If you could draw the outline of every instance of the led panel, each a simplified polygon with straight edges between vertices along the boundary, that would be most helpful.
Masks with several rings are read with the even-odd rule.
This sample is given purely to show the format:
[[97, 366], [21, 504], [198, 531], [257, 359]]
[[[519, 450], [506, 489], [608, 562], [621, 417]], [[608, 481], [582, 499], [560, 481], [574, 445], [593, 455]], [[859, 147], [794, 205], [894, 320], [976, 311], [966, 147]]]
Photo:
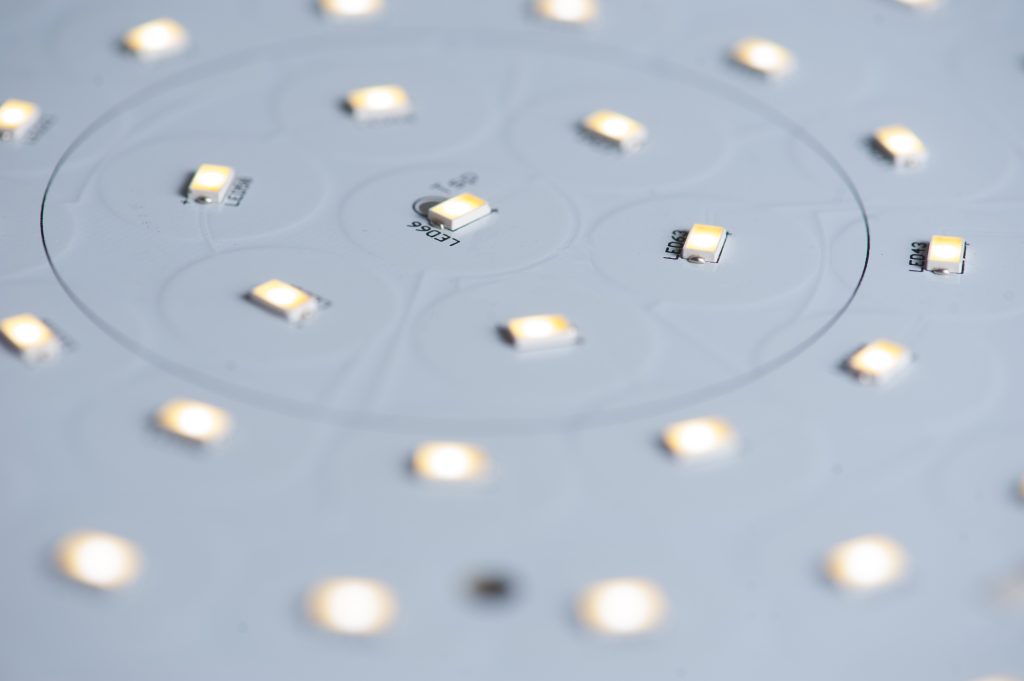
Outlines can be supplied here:
[[611, 110], [603, 109], [594, 112], [585, 117], [580, 124], [582, 129], [588, 134], [601, 141], [613, 145], [623, 152], [635, 152], [647, 141], [648, 135], [646, 127], [638, 121], [623, 114]]
[[7, 140], [21, 140], [33, 129], [40, 119], [40, 109], [35, 103], [18, 99], [7, 99], [0, 106], [0, 139]]

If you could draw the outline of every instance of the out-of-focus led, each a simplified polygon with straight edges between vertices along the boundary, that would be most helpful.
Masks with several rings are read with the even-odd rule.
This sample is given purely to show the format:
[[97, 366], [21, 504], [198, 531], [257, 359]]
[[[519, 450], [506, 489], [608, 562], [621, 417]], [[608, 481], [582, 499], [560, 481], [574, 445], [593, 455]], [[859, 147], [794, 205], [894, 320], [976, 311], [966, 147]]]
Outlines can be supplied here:
[[0, 139], [7, 140], [17, 140], [22, 138], [33, 128], [40, 118], [40, 111], [36, 103], [18, 99], [7, 99], [0, 106]]
[[62, 346], [60, 339], [47, 324], [34, 315], [25, 313], [12, 316], [0, 320], [0, 333], [8, 345], [20, 354], [25, 361], [33, 363], [50, 360], [54, 358], [60, 353]]
[[411, 100], [405, 89], [398, 85], [378, 85], [355, 89], [347, 93], [345, 102], [346, 107], [355, 119], [362, 122], [367, 122], [405, 118], [412, 114], [413, 108]]
[[339, 17], [360, 17], [372, 15], [382, 11], [384, 4], [384, 0], [319, 0], [319, 7], [324, 14]]
[[486, 474], [488, 466], [487, 455], [478, 446], [460, 442], [429, 442], [419, 445], [415, 450], [412, 461], [412, 469], [418, 476], [429, 480], [449, 482], [464, 482], [481, 478]]
[[862, 591], [880, 588], [898, 581], [905, 576], [908, 565], [908, 557], [902, 546], [891, 538], [879, 535], [866, 535], [843, 542], [832, 549], [827, 556], [825, 568], [828, 576], [836, 585], [846, 589]]
[[730, 424], [722, 419], [711, 417], [702, 417], [677, 422], [670, 425], [663, 431], [663, 442], [670, 453], [684, 460], [703, 460], [734, 453], [738, 446], [738, 436]]
[[505, 325], [504, 330], [516, 349], [527, 351], [566, 347], [576, 344], [579, 340], [579, 333], [575, 326], [565, 317], [559, 314], [542, 314], [514, 318], [509, 320]]
[[185, 399], [175, 399], [166, 403], [159, 408], [155, 416], [156, 424], [163, 430], [195, 444], [214, 444], [225, 439], [231, 429], [231, 419], [229, 414], [221, 408], [195, 400]]
[[228, 166], [203, 163], [195, 172], [188, 187], [188, 199], [200, 203], [219, 203], [223, 201], [234, 181], [235, 175], [234, 169]]
[[389, 587], [378, 581], [362, 578], [337, 578], [319, 583], [310, 590], [306, 598], [306, 608], [309, 619], [322, 628], [340, 634], [354, 636], [367, 636], [381, 633], [393, 623], [397, 613], [397, 604], [395, 596]]
[[928, 157], [927, 149], [921, 139], [911, 130], [907, 127], [902, 125], [889, 125], [876, 129], [873, 138], [875, 143], [897, 167], [904, 168], [916, 166], [924, 164]]
[[545, 19], [562, 23], [577, 24], [589, 23], [597, 18], [599, 11], [599, 4], [597, 0], [535, 0], [534, 9], [537, 15]]
[[891, 380], [908, 367], [912, 358], [910, 350], [901, 344], [885, 339], [879, 339], [863, 346], [848, 358], [847, 367], [858, 379], [865, 383], [882, 384]]
[[657, 628], [663, 621], [667, 612], [666, 599], [661, 589], [655, 584], [647, 580], [636, 578], [618, 578], [592, 584], [582, 593], [577, 602], [577, 616], [583, 625], [598, 633], [614, 636], [627, 636], [640, 634]]
[[623, 152], [632, 152], [637, 150], [646, 142], [648, 135], [646, 127], [636, 120], [628, 116], [609, 110], [598, 110], [585, 117], [580, 124], [582, 129], [589, 134], [604, 142], [611, 143]]
[[54, 556], [57, 566], [64, 575], [77, 582], [97, 589], [112, 590], [126, 586], [136, 580], [141, 568], [141, 557], [138, 548], [130, 541], [119, 536], [104, 532], [92, 531], [82, 531], [67, 536], [61, 539], [57, 545]]
[[926, 270], [940, 274], [963, 273], [966, 243], [961, 237], [933, 235], [930, 239], [926, 262]]
[[169, 18], [160, 18], [143, 23], [127, 31], [122, 38], [123, 45], [141, 59], [157, 59], [172, 56], [184, 50], [188, 43], [188, 35], [186, 30], [179, 22]]
[[441, 226], [449, 230], [454, 231], [491, 214], [492, 209], [486, 200], [470, 193], [463, 193], [435, 205], [428, 210], [428, 219], [433, 223]]
[[299, 288], [278, 279], [271, 279], [251, 289], [248, 294], [249, 299], [266, 309], [283, 317], [293, 323], [305, 320], [315, 314], [319, 307], [319, 301], [313, 296]]
[[688, 232], [683, 246], [682, 257], [690, 262], [703, 263], [718, 263], [727, 238], [726, 228], [714, 225], [694, 224]]
[[788, 49], [777, 43], [761, 38], [746, 38], [737, 43], [732, 49], [732, 58], [738, 64], [764, 76], [776, 78], [784, 76], [792, 72], [796, 64], [794, 56]]
[[940, 4], [940, 0], [894, 0], [900, 4], [915, 9], [932, 9], [936, 7]]

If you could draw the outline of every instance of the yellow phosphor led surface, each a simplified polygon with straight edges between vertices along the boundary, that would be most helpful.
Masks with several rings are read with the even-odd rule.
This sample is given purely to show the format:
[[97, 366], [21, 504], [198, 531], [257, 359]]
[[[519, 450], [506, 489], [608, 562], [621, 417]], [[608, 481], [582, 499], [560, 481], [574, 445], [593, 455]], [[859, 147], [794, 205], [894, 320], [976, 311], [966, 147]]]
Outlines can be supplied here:
[[827, 556], [825, 568], [828, 576], [837, 586], [847, 589], [862, 591], [880, 588], [896, 582], [905, 576], [908, 565], [908, 558], [902, 546], [892, 539], [879, 535], [867, 535], [843, 542], [832, 549]]
[[169, 18], [159, 18], [141, 24], [127, 31], [122, 38], [123, 45], [141, 59], [157, 59], [172, 56], [184, 50], [188, 43], [188, 35], [186, 30], [179, 22]]
[[60, 339], [47, 324], [34, 315], [25, 313], [12, 316], [0, 320], [0, 333], [8, 345], [20, 354], [25, 361], [34, 363], [53, 359], [60, 353], [62, 346]]
[[449, 482], [462, 482], [480, 479], [486, 474], [488, 466], [487, 455], [476, 445], [458, 442], [427, 442], [418, 446], [413, 454], [412, 465], [413, 470], [419, 477], [430, 480]]
[[323, 14], [340, 17], [359, 17], [372, 15], [382, 11], [384, 4], [384, 0], [319, 0], [319, 6]]
[[470, 193], [463, 193], [435, 205], [428, 212], [428, 220], [449, 230], [454, 231], [483, 218], [491, 214], [492, 210], [487, 201]]
[[542, 314], [513, 318], [506, 323], [504, 328], [510, 341], [516, 349], [527, 351], [566, 347], [576, 344], [579, 340], [579, 333], [575, 326], [565, 317], [559, 314]]
[[931, 272], [942, 274], [958, 274], [963, 272], [966, 246], [965, 240], [959, 237], [934, 235], [930, 239], [926, 262], [926, 269]]
[[772, 41], [760, 38], [746, 38], [737, 43], [732, 49], [732, 58], [738, 64], [750, 70], [767, 77], [778, 78], [789, 74], [795, 69], [796, 61], [792, 53], [783, 46]]
[[537, 15], [545, 19], [558, 22], [572, 24], [582, 24], [591, 22], [597, 18], [599, 11], [599, 4], [597, 0], [534, 0], [534, 10]]
[[898, 343], [885, 339], [879, 339], [863, 346], [847, 359], [847, 367], [861, 382], [876, 384], [883, 384], [893, 379], [909, 366], [912, 357], [909, 349]]
[[56, 548], [54, 558], [59, 570], [70, 579], [85, 585], [99, 589], [112, 590], [126, 586], [137, 580], [141, 567], [141, 558], [139, 550], [131, 541], [109, 533], [94, 531], [82, 531], [67, 536], [61, 539]]
[[191, 442], [198, 444], [213, 444], [224, 440], [231, 429], [231, 418], [227, 412], [215, 406], [195, 400], [183, 399], [176, 399], [167, 402], [158, 409], [155, 418], [157, 425], [163, 430]]
[[877, 146], [883, 151], [896, 167], [905, 168], [912, 167], [924, 164], [929, 156], [923, 141], [911, 130], [904, 125], [889, 125], [876, 129], [873, 138]]
[[381, 633], [392, 624], [397, 614], [397, 602], [392, 590], [381, 582], [363, 578], [336, 578], [319, 583], [310, 590], [306, 598], [306, 609], [309, 619], [325, 630], [340, 634], [354, 636], [367, 636]]
[[936, 7], [940, 4], [940, 0], [894, 0], [899, 4], [916, 9], [931, 9]]
[[18, 140], [22, 138], [33, 128], [40, 118], [40, 111], [36, 103], [18, 99], [7, 99], [0, 106], [0, 139], [7, 140]]
[[663, 621], [667, 612], [666, 599], [661, 589], [655, 584], [647, 580], [636, 578], [618, 578], [591, 584], [580, 596], [577, 603], [577, 616], [582, 624], [595, 632], [613, 636], [627, 636], [640, 634], [657, 628]]
[[235, 178], [235, 172], [233, 168], [228, 166], [203, 163], [195, 172], [188, 187], [188, 199], [200, 203], [219, 203], [223, 201], [229, 190]]
[[303, 321], [313, 316], [319, 308], [319, 301], [312, 295], [288, 283], [278, 279], [271, 279], [251, 289], [248, 294], [249, 299], [264, 308], [283, 317], [293, 323]]
[[598, 110], [585, 117], [580, 124], [582, 129], [587, 133], [604, 142], [611, 143], [623, 152], [632, 152], [637, 150], [646, 142], [648, 135], [646, 127], [636, 120], [625, 115], [609, 110]]
[[663, 442], [670, 453], [684, 460], [703, 460], [727, 455], [735, 452], [738, 446], [738, 436], [730, 424], [722, 419], [711, 417], [702, 417], [677, 422], [670, 425], [663, 431]]
[[413, 108], [411, 100], [405, 89], [398, 85], [380, 85], [360, 88], [351, 91], [347, 94], [345, 102], [348, 110], [355, 119], [362, 122], [367, 122], [405, 118], [412, 114]]
[[688, 232], [683, 246], [682, 257], [690, 262], [699, 263], [718, 263], [727, 237], [725, 228], [713, 225], [694, 224]]

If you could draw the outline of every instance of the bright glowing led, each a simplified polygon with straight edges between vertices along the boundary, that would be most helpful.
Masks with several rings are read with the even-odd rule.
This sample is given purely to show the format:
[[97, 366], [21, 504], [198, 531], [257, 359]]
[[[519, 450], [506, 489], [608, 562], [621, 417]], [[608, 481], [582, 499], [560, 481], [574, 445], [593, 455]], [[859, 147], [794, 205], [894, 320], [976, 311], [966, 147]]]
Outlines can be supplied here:
[[879, 128], [875, 131], [873, 139], [876, 144], [887, 156], [895, 166], [902, 168], [917, 166], [924, 164], [928, 157], [927, 149], [921, 139], [910, 129], [902, 125], [890, 125]]
[[428, 219], [433, 223], [441, 226], [449, 230], [454, 231], [491, 214], [492, 210], [487, 201], [470, 193], [463, 193], [435, 205], [428, 212]]
[[553, 21], [572, 24], [582, 24], [590, 22], [597, 18], [599, 11], [599, 5], [597, 0], [535, 0], [534, 9], [538, 16]]
[[961, 237], [933, 235], [930, 239], [926, 263], [926, 270], [941, 274], [963, 273], [966, 243]]
[[575, 326], [563, 315], [555, 314], [542, 314], [513, 318], [506, 323], [504, 329], [515, 348], [519, 350], [529, 351], [572, 346], [579, 342], [580, 336]]
[[590, 114], [583, 119], [580, 125], [584, 131], [600, 140], [614, 145], [623, 152], [633, 152], [640, 148], [647, 139], [648, 135], [646, 127], [634, 119], [622, 114], [609, 110], [600, 110]]
[[732, 58], [738, 64], [764, 76], [777, 78], [789, 74], [795, 67], [796, 61], [792, 53], [783, 46], [771, 41], [760, 38], [747, 38], [737, 43], [732, 50]]
[[345, 102], [348, 110], [357, 121], [365, 122], [406, 118], [412, 114], [413, 108], [411, 100], [405, 89], [398, 85], [379, 85], [360, 88], [351, 91], [347, 94]]
[[324, 14], [339, 17], [360, 17], [372, 15], [382, 11], [384, 4], [384, 0], [319, 0], [319, 7]]
[[894, 0], [899, 4], [916, 9], [932, 9], [936, 7], [940, 4], [940, 0]]
[[248, 294], [248, 298], [262, 307], [283, 317], [293, 323], [303, 321], [314, 315], [319, 307], [318, 299], [306, 292], [286, 282], [276, 279], [271, 279], [251, 289]]
[[907, 572], [908, 562], [907, 554], [901, 545], [888, 537], [877, 535], [867, 535], [843, 542], [832, 549], [826, 559], [826, 573], [837, 586], [853, 590], [870, 590], [886, 586], [902, 579]]
[[123, 45], [141, 59], [157, 59], [172, 56], [184, 50], [188, 43], [188, 34], [184, 27], [175, 20], [168, 18], [160, 18], [140, 24], [126, 32], [122, 39]]
[[315, 624], [327, 630], [340, 634], [354, 636], [367, 636], [381, 633], [392, 624], [397, 614], [397, 604], [395, 596], [389, 587], [378, 581], [362, 578], [338, 578], [322, 582], [311, 589], [306, 598], [306, 608], [308, 616]]
[[204, 163], [195, 171], [188, 188], [188, 199], [200, 203], [219, 203], [223, 201], [234, 181], [235, 175], [234, 169], [228, 166], [209, 164]]
[[7, 99], [0, 106], [0, 139], [7, 140], [17, 140], [23, 138], [36, 125], [40, 117], [40, 111], [36, 103], [17, 99]]
[[231, 418], [227, 412], [215, 406], [194, 400], [184, 399], [174, 399], [159, 407], [155, 417], [157, 425], [165, 431], [197, 444], [213, 444], [224, 440], [231, 429]]
[[990, 676], [980, 677], [973, 680], [975, 681], [1022, 681], [1017, 677], [1006, 675], [988, 675]]
[[641, 634], [656, 628], [663, 622], [667, 612], [666, 598], [658, 585], [646, 580], [635, 578], [618, 578], [591, 584], [580, 596], [577, 603], [577, 615], [582, 624], [596, 632], [614, 636], [625, 636]]
[[139, 550], [131, 541], [109, 533], [94, 531], [82, 531], [67, 536], [61, 539], [56, 548], [54, 557], [57, 565], [61, 572], [71, 579], [82, 584], [99, 589], [110, 590], [123, 587], [137, 580], [141, 567], [141, 558]]
[[912, 358], [910, 350], [901, 344], [885, 339], [880, 339], [863, 346], [848, 358], [847, 367], [857, 378], [866, 383], [881, 384], [890, 381], [908, 367]]
[[0, 333], [9, 346], [19, 353], [25, 361], [34, 363], [53, 359], [60, 353], [62, 346], [60, 339], [47, 324], [34, 315], [25, 313], [12, 316], [0, 320]]
[[690, 262], [701, 263], [718, 263], [728, 235], [724, 227], [712, 225], [694, 224], [688, 232], [683, 246], [682, 257]]
[[703, 417], [676, 422], [667, 427], [663, 433], [663, 441], [669, 452], [684, 460], [702, 460], [734, 453], [738, 446], [738, 436], [730, 424], [719, 418]]
[[485, 475], [488, 467], [487, 455], [477, 446], [459, 442], [429, 442], [419, 445], [415, 450], [412, 461], [413, 470], [420, 477], [431, 480], [449, 482], [461, 482], [479, 479]]

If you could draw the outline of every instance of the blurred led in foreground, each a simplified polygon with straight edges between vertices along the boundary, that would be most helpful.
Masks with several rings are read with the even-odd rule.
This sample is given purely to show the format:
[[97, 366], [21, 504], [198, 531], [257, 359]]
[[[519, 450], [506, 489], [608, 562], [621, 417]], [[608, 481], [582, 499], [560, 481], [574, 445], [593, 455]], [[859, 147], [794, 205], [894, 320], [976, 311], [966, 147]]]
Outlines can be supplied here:
[[380, 12], [383, 8], [384, 4], [384, 0], [319, 0], [319, 6], [321, 11], [326, 15], [338, 17], [360, 17], [369, 16]]
[[271, 279], [251, 289], [248, 293], [247, 298], [267, 310], [280, 316], [292, 323], [304, 321], [312, 317], [319, 308], [319, 301], [315, 297], [293, 285], [278, 279]]
[[558, 314], [542, 314], [514, 318], [509, 320], [504, 326], [504, 330], [508, 338], [516, 349], [524, 351], [542, 350], [556, 348], [567, 347], [577, 344], [581, 338], [577, 329], [565, 316]]
[[381, 633], [392, 625], [397, 613], [397, 604], [393, 593], [389, 587], [378, 581], [362, 578], [336, 578], [318, 584], [309, 591], [306, 598], [306, 611], [310, 620], [323, 629], [339, 634], [353, 636], [368, 636]]
[[551, 21], [570, 24], [583, 24], [591, 22], [597, 18], [599, 11], [598, 0], [534, 0], [534, 11], [538, 16]]
[[699, 263], [717, 263], [720, 259], [722, 251], [728, 235], [725, 228], [713, 225], [694, 224], [688, 232], [683, 246], [682, 257], [690, 262]]
[[864, 383], [877, 384], [887, 383], [903, 372], [910, 364], [912, 357], [910, 350], [901, 344], [885, 339], [879, 339], [863, 346], [848, 358], [846, 365], [848, 370]]
[[49, 326], [35, 315], [25, 313], [12, 316], [0, 320], [0, 332], [7, 344], [19, 354], [25, 362], [35, 363], [51, 360], [61, 353], [62, 344], [59, 338]]
[[590, 114], [583, 119], [580, 125], [585, 132], [601, 141], [612, 144], [624, 152], [633, 152], [637, 150], [646, 142], [648, 135], [646, 127], [634, 119], [611, 110], [599, 110]]
[[188, 187], [188, 199], [200, 203], [222, 203], [235, 179], [235, 170], [228, 166], [203, 163], [195, 172]]
[[732, 426], [721, 418], [702, 417], [677, 422], [668, 426], [663, 433], [663, 442], [668, 451], [681, 459], [695, 461], [716, 458], [734, 453], [738, 447], [738, 437]]
[[413, 454], [412, 465], [413, 471], [420, 477], [424, 479], [443, 482], [466, 482], [480, 479], [485, 476], [488, 466], [487, 455], [478, 446], [460, 442], [427, 442], [418, 446]]
[[188, 35], [186, 30], [179, 22], [169, 18], [160, 18], [140, 24], [126, 32], [122, 38], [123, 45], [141, 59], [147, 60], [165, 58], [181, 52], [188, 45]]
[[940, 4], [940, 0], [895, 0], [898, 4], [915, 9], [934, 9]]
[[641, 634], [657, 628], [663, 621], [667, 612], [666, 598], [658, 586], [647, 580], [636, 578], [618, 578], [595, 583], [589, 586], [580, 596], [577, 603], [577, 616], [582, 624], [593, 631], [610, 636], [628, 636]]
[[897, 582], [905, 576], [908, 565], [908, 559], [905, 551], [899, 543], [887, 537], [879, 535], [866, 535], [843, 542], [832, 549], [827, 556], [825, 568], [828, 576], [837, 586], [847, 589], [861, 591], [877, 589]]
[[795, 69], [796, 61], [792, 53], [780, 44], [761, 38], [746, 38], [737, 43], [732, 50], [732, 58], [738, 64], [761, 75], [772, 78], [779, 78], [787, 75]]
[[36, 124], [40, 118], [40, 111], [36, 103], [18, 99], [7, 99], [0, 106], [0, 139], [16, 141], [22, 139]]
[[61, 539], [56, 548], [54, 557], [57, 566], [63, 574], [73, 581], [98, 589], [111, 590], [126, 586], [135, 581], [139, 575], [141, 564], [140, 552], [132, 541], [109, 533], [94, 531], [84, 531], [69, 535]]
[[231, 419], [228, 413], [221, 408], [195, 400], [183, 399], [175, 399], [166, 403], [159, 408], [155, 416], [156, 426], [167, 432], [194, 444], [209, 445], [223, 441], [229, 433], [231, 426]]
[[434, 224], [439, 225], [451, 231], [460, 229], [491, 214], [492, 209], [486, 200], [470, 193], [463, 193], [435, 205], [428, 210], [428, 219]]
[[872, 139], [879, 149], [883, 151], [896, 167], [907, 168], [922, 165], [927, 161], [928, 155], [927, 149], [922, 141], [912, 130], [902, 125], [889, 125], [876, 129]]
[[350, 91], [346, 96], [345, 104], [347, 109], [355, 119], [361, 122], [368, 122], [406, 118], [412, 114], [413, 108], [411, 100], [405, 89], [398, 85], [379, 85], [360, 88]]
[[941, 274], [958, 274], [963, 272], [966, 246], [965, 240], [959, 237], [949, 236], [933, 235], [930, 240], [926, 260], [926, 269], [931, 272]]

